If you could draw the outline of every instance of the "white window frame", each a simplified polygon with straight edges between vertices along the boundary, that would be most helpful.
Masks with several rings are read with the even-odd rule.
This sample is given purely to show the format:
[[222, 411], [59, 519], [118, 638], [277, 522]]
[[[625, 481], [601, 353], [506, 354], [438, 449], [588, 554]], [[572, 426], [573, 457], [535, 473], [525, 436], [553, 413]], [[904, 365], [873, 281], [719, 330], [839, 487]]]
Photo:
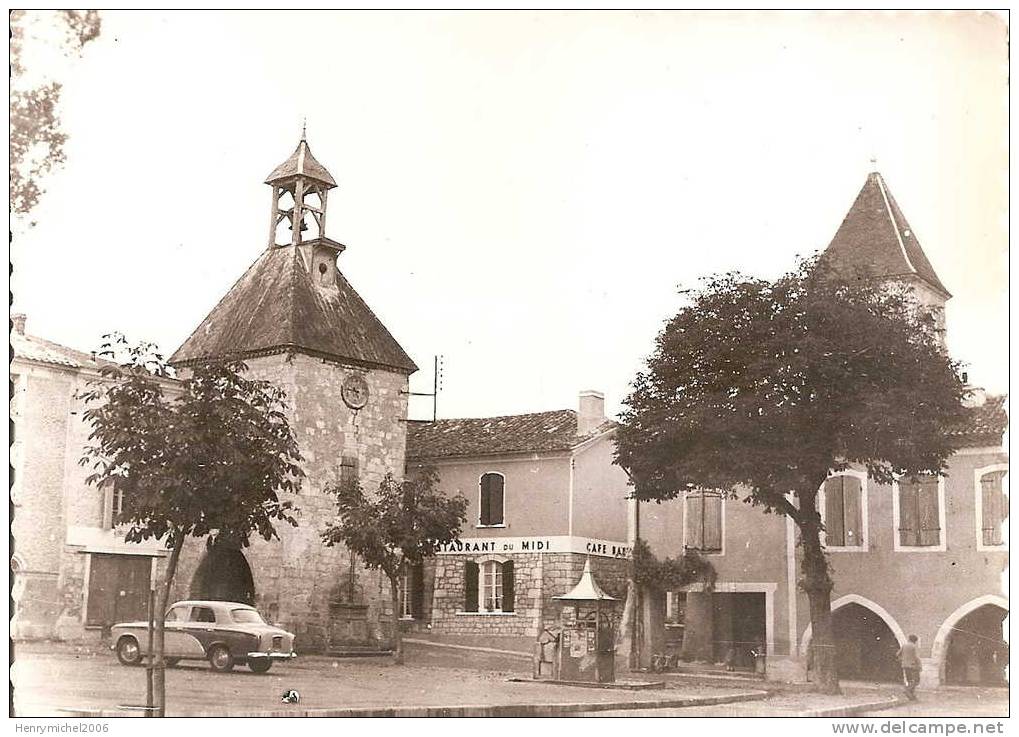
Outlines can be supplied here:
[[[477, 612], [459, 611], [456, 612], [457, 615], [469, 616], [499, 616], [512, 617], [517, 615], [517, 611], [505, 612], [501, 610], [487, 610], [483, 608], [484, 600], [484, 567], [486, 564], [493, 563], [497, 564], [501, 567], [508, 561], [512, 560], [512, 558], [498, 555], [487, 555], [473, 560], [478, 565]], [[516, 568], [513, 575], [516, 576]], [[502, 595], [500, 591], [500, 600]]]
[[999, 463], [974, 469], [975, 513], [976, 547], [978, 551], [1009, 551], [1008, 529], [1009, 525], [1005, 524], [1002, 531], [1002, 543], [998, 545], [986, 545], [982, 542], [983, 538], [982, 517], [982, 490], [981, 479], [983, 475], [997, 471], [1004, 471], [1005, 475], [1002, 480], [1002, 492], [1005, 497], [1009, 498], [1007, 481], [1009, 468], [1009, 463]]
[[[825, 549], [832, 552], [865, 553], [869, 551], [869, 514], [868, 491], [868, 476], [866, 472], [853, 469], [845, 469], [847, 470], [831, 473], [826, 480], [842, 476], [851, 476], [860, 480], [861, 484], [860, 504], [861, 508], [861, 528], [862, 544], [858, 546], [832, 545], [827, 544], [827, 530], [822, 530], [820, 534], [820, 540]], [[825, 484], [821, 484], [817, 496], [817, 507], [823, 522], [827, 524], [825, 516], [827, 510], [826, 501]]]
[[[503, 593], [503, 567], [504, 563], [491, 558], [479, 564], [478, 598], [478, 611], [482, 613], [502, 613]], [[487, 608], [489, 589], [496, 604], [494, 608]], [[491, 590], [489, 584], [489, 570], [491, 570]]]
[[[478, 520], [475, 527], [481, 529], [491, 529], [506, 528], [506, 507], [507, 487], [505, 474], [499, 471], [485, 471], [478, 476]], [[482, 479], [488, 475], [496, 475], [501, 477], [503, 482], [502, 505], [502, 522], [498, 524], [483, 524], [481, 519], [482, 503]]]
[[726, 545], [726, 505], [728, 494], [714, 490], [695, 490], [686, 491], [683, 495], [683, 551], [688, 550], [687, 546], [689, 519], [687, 500], [689, 494], [697, 493], [701, 494], [710, 493], [719, 493], [721, 500], [721, 519], [720, 524], [721, 546], [719, 550], [710, 550], [694, 549], [699, 555], [706, 556], [724, 556]]
[[938, 490], [939, 520], [939, 544], [935, 546], [907, 546], [901, 544], [900, 525], [900, 495], [899, 480], [894, 481], [892, 485], [893, 517], [893, 551], [899, 552], [937, 553], [946, 551], [948, 534], [946, 520], [945, 491], [945, 477], [939, 474], [937, 478]]

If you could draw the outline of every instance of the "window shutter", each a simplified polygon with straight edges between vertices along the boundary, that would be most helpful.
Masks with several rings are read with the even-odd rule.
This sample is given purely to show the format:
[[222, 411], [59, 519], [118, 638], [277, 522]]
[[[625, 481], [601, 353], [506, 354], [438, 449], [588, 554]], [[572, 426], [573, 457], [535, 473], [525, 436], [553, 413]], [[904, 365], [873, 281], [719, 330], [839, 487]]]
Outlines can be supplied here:
[[1003, 508], [1004, 497], [1002, 484], [1004, 473], [1000, 471], [986, 474], [981, 477], [982, 545], [1001, 545], [1001, 527], [1005, 516]]
[[466, 561], [465, 566], [465, 600], [464, 611], [469, 612], [478, 612], [478, 598], [479, 568], [477, 563], [473, 561]]
[[844, 546], [863, 546], [862, 511], [862, 483], [859, 478], [852, 476], [841, 476], [842, 485], [844, 520]]
[[900, 481], [899, 486], [899, 524], [900, 544], [904, 546], [916, 546], [919, 541], [918, 529], [919, 531], [918, 506], [919, 483], [912, 481]]
[[490, 513], [491, 524], [495, 525], [504, 523], [504, 479], [502, 476], [493, 474], [491, 478], [491, 489], [489, 515]]
[[844, 510], [843, 477], [835, 477], [825, 480], [825, 515], [824, 519], [827, 545], [834, 546], [844, 546], [846, 542], [846, 534]]
[[481, 479], [480, 502], [480, 525], [491, 525], [491, 486], [493, 474], [484, 474]]
[[924, 479], [920, 484], [918, 490], [919, 532], [919, 546], [935, 546], [940, 544], [940, 519], [939, 510], [938, 483], [937, 479]]
[[423, 563], [417, 563], [412, 566], [411, 571], [410, 591], [411, 601], [411, 616], [415, 619], [424, 619], [424, 596]]
[[717, 494], [707, 494], [703, 497], [704, 511], [704, 524], [703, 535], [704, 539], [703, 550], [722, 550], [722, 497]]
[[502, 564], [502, 580], [503, 584], [502, 601], [502, 612], [514, 612], [514, 563], [511, 559]]
[[686, 498], [686, 547], [693, 549], [703, 549], [704, 535], [704, 504], [702, 495], [696, 492], [689, 494]]

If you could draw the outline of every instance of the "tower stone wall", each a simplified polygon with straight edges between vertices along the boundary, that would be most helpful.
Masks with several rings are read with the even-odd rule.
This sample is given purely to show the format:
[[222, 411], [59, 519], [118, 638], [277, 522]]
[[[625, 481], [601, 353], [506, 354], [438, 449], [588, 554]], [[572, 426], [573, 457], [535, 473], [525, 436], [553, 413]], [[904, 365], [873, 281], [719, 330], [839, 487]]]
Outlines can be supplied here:
[[[342, 457], [357, 457], [358, 478], [366, 491], [376, 488], [387, 472], [402, 479], [406, 446], [407, 376], [390, 370], [365, 368], [297, 353], [248, 358], [248, 376], [272, 382], [286, 392], [291, 426], [298, 441], [306, 475], [299, 494], [289, 496], [297, 508], [298, 527], [277, 523], [278, 540], [267, 542], [258, 537], [243, 552], [251, 569], [255, 587], [255, 606], [266, 616], [296, 634], [299, 652], [320, 652], [331, 645], [383, 643], [388, 637], [388, 616], [391, 608], [388, 580], [380, 571], [369, 571], [355, 558], [351, 583], [351, 555], [343, 546], [326, 547], [320, 535], [336, 515], [335, 499], [325, 490], [339, 479]], [[175, 594], [179, 598], [189, 597], [191, 583], [205, 550], [204, 541], [189, 541], [180, 563]], [[341, 395], [342, 382], [353, 372], [362, 376], [370, 389], [366, 406], [356, 411], [347, 406]], [[351, 611], [359, 622], [363, 615], [363, 624], [351, 625]]]

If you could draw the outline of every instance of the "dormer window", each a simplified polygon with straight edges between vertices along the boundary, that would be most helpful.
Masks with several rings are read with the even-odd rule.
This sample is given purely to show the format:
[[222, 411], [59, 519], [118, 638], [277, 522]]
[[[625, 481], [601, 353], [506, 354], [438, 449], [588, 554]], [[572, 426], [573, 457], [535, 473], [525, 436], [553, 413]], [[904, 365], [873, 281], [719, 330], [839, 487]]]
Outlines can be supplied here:
[[489, 472], [482, 475], [479, 482], [480, 489], [479, 494], [479, 527], [505, 526], [504, 501], [505, 479], [501, 473]]

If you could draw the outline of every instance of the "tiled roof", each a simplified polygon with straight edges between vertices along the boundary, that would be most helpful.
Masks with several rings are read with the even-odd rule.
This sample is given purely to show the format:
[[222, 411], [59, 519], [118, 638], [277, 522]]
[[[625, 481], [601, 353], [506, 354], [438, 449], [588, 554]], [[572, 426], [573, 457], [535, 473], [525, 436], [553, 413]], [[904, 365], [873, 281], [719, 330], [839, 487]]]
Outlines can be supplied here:
[[877, 278], [914, 275], [947, 297], [951, 296], [938, 277], [923, 251], [914, 232], [908, 223], [879, 173], [873, 171], [868, 177], [852, 206], [825, 252], [827, 262], [842, 278]]
[[[572, 410], [559, 410], [539, 413], [481, 418], [446, 419], [433, 422], [408, 422], [407, 455], [409, 459], [434, 459], [448, 457], [481, 456], [530, 452], [545, 452], [571, 449], [594, 433], [581, 437], [577, 431], [577, 413]], [[598, 430], [603, 430], [612, 423], [605, 423]]]
[[291, 350], [411, 373], [418, 368], [343, 276], [338, 273], [336, 288], [315, 285], [299, 249], [310, 247], [310, 242], [302, 246], [274, 247], [262, 253], [171, 358], [173, 364], [183, 364], [205, 358], [217, 358], [229, 355], [252, 355]]
[[336, 187], [336, 182], [325, 167], [316, 160], [312, 154], [306, 140], [302, 138], [294, 152], [287, 160], [273, 170], [264, 182], [268, 184], [299, 175], [315, 179], [332, 187]]
[[20, 359], [73, 368], [95, 368], [106, 362], [93, 359], [92, 355], [34, 336], [11, 332], [9, 338], [15, 356]]
[[1008, 418], [1004, 408], [1005, 395], [988, 395], [982, 405], [965, 408], [965, 420], [962, 426], [953, 433], [961, 442], [964, 447], [993, 446], [1001, 445], [1002, 437], [1008, 423]]

